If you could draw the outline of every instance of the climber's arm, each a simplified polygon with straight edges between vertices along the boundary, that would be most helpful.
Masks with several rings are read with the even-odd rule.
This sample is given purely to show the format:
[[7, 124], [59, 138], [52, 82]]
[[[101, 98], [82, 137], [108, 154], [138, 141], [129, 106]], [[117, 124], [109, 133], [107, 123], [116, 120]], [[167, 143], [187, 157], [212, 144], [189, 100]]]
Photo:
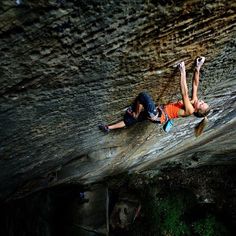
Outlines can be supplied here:
[[197, 58], [195, 64], [195, 68], [193, 77], [192, 90], [192, 95], [191, 102], [193, 103], [198, 100], [197, 94], [199, 85], [200, 75], [200, 69], [203, 64], [204, 64], [205, 59], [206, 58], [205, 57], [201, 57], [203, 56]]
[[179, 66], [181, 74], [180, 81], [181, 93], [183, 101], [184, 107], [184, 109], [179, 110], [179, 114], [178, 115], [183, 117], [188, 116], [194, 113], [194, 109], [190, 101], [188, 94], [188, 89], [186, 79], [186, 75], [185, 66], [183, 62]]
[[198, 68], [195, 68], [193, 77], [192, 86], [192, 93], [191, 102], [194, 103], [194, 101], [198, 100], [198, 96], [197, 96], [199, 84], [199, 73], [200, 73]]

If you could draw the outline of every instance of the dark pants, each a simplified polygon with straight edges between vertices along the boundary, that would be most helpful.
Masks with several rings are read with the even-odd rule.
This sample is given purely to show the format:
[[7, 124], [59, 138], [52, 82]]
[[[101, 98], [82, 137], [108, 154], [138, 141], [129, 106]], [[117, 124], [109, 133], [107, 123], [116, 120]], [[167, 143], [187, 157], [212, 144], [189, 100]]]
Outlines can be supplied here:
[[129, 109], [132, 111], [136, 111], [137, 102], [138, 102], [143, 105], [144, 109], [139, 115], [137, 119], [136, 119], [126, 111], [125, 115], [124, 116], [124, 122], [126, 126], [129, 126], [134, 124], [138, 122], [146, 120], [147, 118], [151, 118], [157, 114], [156, 106], [155, 105], [150, 95], [145, 92], [141, 92], [136, 98], [134, 102], [128, 109]]

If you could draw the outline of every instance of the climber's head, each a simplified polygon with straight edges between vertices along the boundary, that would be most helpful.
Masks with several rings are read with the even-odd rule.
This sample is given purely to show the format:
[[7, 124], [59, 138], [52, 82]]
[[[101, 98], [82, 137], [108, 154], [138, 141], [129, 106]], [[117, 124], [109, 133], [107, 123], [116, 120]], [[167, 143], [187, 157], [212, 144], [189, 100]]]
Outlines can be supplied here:
[[210, 109], [209, 105], [202, 100], [198, 100], [194, 102], [194, 108], [195, 110], [194, 115], [198, 117], [204, 117], [208, 115], [210, 111]]

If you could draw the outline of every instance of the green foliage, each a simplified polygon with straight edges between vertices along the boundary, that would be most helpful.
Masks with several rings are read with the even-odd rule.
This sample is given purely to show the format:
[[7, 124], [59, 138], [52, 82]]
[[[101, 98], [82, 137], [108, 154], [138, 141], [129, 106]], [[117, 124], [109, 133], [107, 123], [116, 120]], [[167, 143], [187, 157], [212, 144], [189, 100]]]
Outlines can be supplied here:
[[229, 234], [226, 228], [221, 222], [217, 221], [216, 216], [208, 214], [199, 216], [199, 218], [192, 220], [186, 219], [186, 214], [195, 214], [192, 211], [193, 207], [197, 205], [196, 199], [190, 194], [186, 192], [182, 191], [167, 193], [163, 195], [150, 194], [149, 201], [146, 202], [145, 210], [146, 220], [146, 229], [148, 229], [149, 233], [143, 235], [168, 236], [188, 236], [192, 235], [197, 236], [225, 236], [229, 235]]
[[166, 198], [162, 198], [158, 197], [149, 202], [148, 210], [150, 219], [150, 227], [155, 235], [173, 235], [177, 236], [186, 235], [190, 235], [190, 228], [183, 219], [183, 215], [186, 209], [190, 207], [192, 198], [188, 195], [182, 194], [174, 194], [166, 196]]
[[216, 220], [215, 216], [211, 215], [210, 215], [203, 219], [201, 219], [193, 224], [193, 229], [195, 234], [200, 236], [204, 235], [205, 236], [223, 236], [229, 235], [229, 233], [223, 224], [222, 224]]

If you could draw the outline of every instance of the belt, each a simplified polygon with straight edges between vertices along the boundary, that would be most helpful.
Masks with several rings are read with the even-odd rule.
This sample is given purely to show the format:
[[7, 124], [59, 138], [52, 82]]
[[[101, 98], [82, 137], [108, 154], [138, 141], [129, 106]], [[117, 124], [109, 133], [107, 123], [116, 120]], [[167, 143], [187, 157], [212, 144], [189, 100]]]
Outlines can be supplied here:
[[158, 107], [156, 107], [157, 114], [157, 118], [151, 122], [160, 124], [160, 119], [162, 114], [162, 110]]
[[162, 110], [158, 107], [157, 106], [158, 117], [161, 117], [162, 113]]
[[[159, 105], [161, 106], [158, 106], [158, 108], [161, 112], [160, 113], [162, 116], [162, 112], [165, 116], [165, 121], [166, 123], [169, 119], [169, 118], [166, 112], [165, 111], [165, 110], [163, 105]], [[159, 117], [159, 116], [158, 115], [158, 117]]]

